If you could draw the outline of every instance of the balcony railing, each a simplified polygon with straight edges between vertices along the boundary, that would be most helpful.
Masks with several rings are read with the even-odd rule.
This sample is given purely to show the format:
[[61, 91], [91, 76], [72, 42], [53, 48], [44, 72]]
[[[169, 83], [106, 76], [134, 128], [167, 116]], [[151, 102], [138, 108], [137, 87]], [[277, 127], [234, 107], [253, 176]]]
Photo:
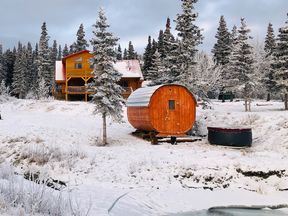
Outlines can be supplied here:
[[93, 71], [86, 71], [74, 69], [72, 70], [70, 70], [66, 72], [67, 77], [93, 77], [92, 72]]

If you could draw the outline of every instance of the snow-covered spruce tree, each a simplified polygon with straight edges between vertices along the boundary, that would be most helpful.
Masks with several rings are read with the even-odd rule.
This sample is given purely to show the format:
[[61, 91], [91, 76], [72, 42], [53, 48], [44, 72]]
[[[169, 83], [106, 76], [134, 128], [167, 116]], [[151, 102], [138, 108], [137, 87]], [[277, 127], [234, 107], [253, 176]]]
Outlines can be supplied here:
[[241, 25], [238, 31], [238, 36], [236, 42], [233, 47], [228, 66], [230, 73], [226, 78], [227, 82], [225, 86], [233, 92], [237, 94], [241, 93], [245, 100], [245, 111], [251, 111], [251, 98], [254, 92], [256, 85], [257, 81], [254, 73], [253, 62], [254, 64], [253, 53], [253, 49], [248, 40], [252, 37], [249, 36], [250, 29], [248, 29], [247, 25], [244, 18], [241, 18]]
[[[53, 77], [54, 71], [51, 70], [51, 65], [50, 50], [48, 45], [49, 37], [47, 32], [46, 23], [44, 22], [41, 28], [42, 30], [40, 39], [39, 44], [38, 58], [37, 62], [38, 70], [38, 83], [39, 85], [42, 78], [43, 78], [47, 87], [49, 91], [48, 91], [50, 94], [52, 87], [52, 83], [54, 82]], [[38, 95], [39, 98], [48, 97], [48, 93], [47, 95]]]
[[62, 49], [61, 45], [59, 45], [58, 50], [57, 57], [57, 61], [61, 61], [62, 57]]
[[123, 59], [126, 60], [128, 59], [128, 55], [127, 50], [125, 47], [123, 54]]
[[276, 45], [275, 53], [275, 57], [273, 65], [273, 69], [275, 70], [274, 77], [277, 87], [284, 95], [284, 100], [285, 110], [288, 110], [288, 21], [287, 19], [286, 24], [286, 25], [279, 29], [279, 32]]
[[220, 17], [219, 26], [217, 32], [215, 38], [216, 36], [217, 41], [214, 46], [212, 50], [213, 56], [214, 62], [215, 60], [216, 65], [226, 65], [229, 61], [229, 57], [231, 53], [231, 43], [230, 34], [228, 30], [226, 22], [223, 15]]
[[35, 60], [33, 52], [33, 50], [32, 46], [30, 42], [28, 42], [27, 47], [27, 73], [26, 78], [28, 83], [29, 83], [27, 87], [27, 94], [29, 91], [31, 95], [33, 93], [35, 96], [35, 91], [37, 87], [36, 85], [37, 81], [37, 69], [34, 60]]
[[63, 58], [69, 55], [69, 52], [67, 44], [65, 44], [62, 54], [62, 56]]
[[94, 114], [98, 113], [102, 114], [103, 124], [103, 137], [102, 144], [105, 145], [107, 144], [106, 117], [110, 116], [117, 121], [121, 121], [122, 117], [122, 107], [124, 104], [124, 100], [121, 95], [122, 89], [118, 82], [121, 78], [121, 74], [113, 68], [113, 63], [116, 61], [115, 56], [114, 48], [117, 44], [118, 38], [114, 37], [113, 34], [108, 31], [109, 26], [103, 9], [101, 8], [99, 12], [99, 16], [96, 22], [93, 26], [94, 28], [93, 33], [94, 37], [90, 41], [93, 48], [93, 56], [92, 60], [94, 80], [89, 87], [96, 91], [92, 98], [92, 101], [95, 105], [95, 109]]
[[52, 77], [51, 84], [51, 89], [52, 87], [51, 92], [53, 88], [54, 90], [55, 88], [55, 61], [56, 63], [58, 52], [56, 39], [55, 41], [54, 39], [52, 47], [50, 49], [50, 69], [52, 73], [51, 79]]
[[177, 66], [179, 69], [180, 74], [179, 75], [179, 82], [185, 85], [193, 92], [193, 87], [196, 83], [198, 81], [194, 79], [196, 78], [194, 75], [196, 62], [195, 61], [195, 56], [197, 52], [197, 47], [202, 41], [202, 37], [200, 28], [194, 24], [195, 21], [198, 16], [198, 14], [194, 12], [194, 5], [199, 0], [182, 0], [182, 13], [177, 15], [176, 22], [176, 30], [178, 31], [178, 35], [180, 39], [179, 42], [177, 61]]
[[[274, 71], [272, 67], [272, 65], [273, 57], [276, 45], [276, 41], [274, 33], [273, 25], [270, 23], [269, 22], [267, 29], [267, 33], [265, 39], [265, 43], [264, 47], [265, 53], [265, 58], [263, 63], [265, 64], [265, 75], [262, 81], [263, 81], [264, 86], [265, 86], [268, 93], [267, 94], [267, 101], [270, 101], [271, 93], [275, 92], [276, 90], [276, 83], [273, 77], [274, 77]], [[267, 67], [267, 64], [269, 64], [269, 67]]]
[[3, 55], [4, 60], [4, 64], [3, 66], [5, 70], [5, 75], [6, 77], [5, 82], [7, 86], [11, 88], [13, 76], [14, 67], [16, 55], [16, 49], [12, 51], [9, 49], [7, 49]]
[[162, 60], [164, 56], [164, 43], [163, 39], [164, 35], [163, 30], [160, 30], [159, 33], [157, 45], [159, 46], [157, 46], [158, 52], [160, 53]]
[[129, 41], [128, 48], [127, 56], [128, 60], [137, 59], [137, 55], [134, 49], [134, 47], [131, 41]]
[[157, 49], [154, 54], [152, 59], [152, 63], [151, 67], [148, 71], [147, 79], [151, 80], [151, 82], [149, 85], [149, 86], [153, 86], [162, 84], [163, 83], [162, 79], [164, 79], [164, 78], [167, 74], [165, 73], [166, 71], [162, 61], [161, 54], [160, 54]]
[[143, 75], [146, 81], [147, 78], [148, 72], [149, 69], [150, 71], [152, 64], [152, 49], [151, 36], [148, 36], [148, 43], [145, 49], [145, 51], [143, 55], [144, 64], [143, 65]]
[[23, 48], [21, 43], [19, 43], [18, 46], [13, 75], [12, 92], [14, 95], [18, 96], [18, 98], [22, 99], [26, 96], [28, 87], [28, 82], [27, 77], [28, 73], [28, 69], [27, 64], [28, 66], [27, 55], [27, 50], [25, 46]]
[[86, 50], [89, 46], [85, 38], [85, 33], [83, 24], [80, 24], [79, 28], [76, 35], [77, 37], [76, 43], [75, 41], [71, 46], [71, 48], [70, 53], [74, 53], [84, 50]]
[[117, 60], [122, 60], [122, 50], [120, 44], [119, 44], [117, 50], [117, 52], [116, 56]]
[[273, 25], [270, 23], [269, 22], [267, 29], [267, 33], [265, 38], [265, 42], [264, 49], [268, 56], [269, 55], [273, 55], [273, 53], [275, 49], [276, 45], [276, 41], [274, 33]]
[[158, 48], [158, 45], [156, 41], [155, 40], [154, 38], [152, 41], [151, 53], [152, 55], [152, 57]]
[[165, 69], [165, 76], [162, 77], [162, 80], [163, 84], [166, 83], [170, 83], [177, 82], [179, 78], [179, 69], [177, 65], [178, 51], [178, 43], [171, 32], [171, 28], [170, 19], [168, 16], [166, 23], [166, 27], [164, 32], [163, 39], [164, 53], [162, 57]]

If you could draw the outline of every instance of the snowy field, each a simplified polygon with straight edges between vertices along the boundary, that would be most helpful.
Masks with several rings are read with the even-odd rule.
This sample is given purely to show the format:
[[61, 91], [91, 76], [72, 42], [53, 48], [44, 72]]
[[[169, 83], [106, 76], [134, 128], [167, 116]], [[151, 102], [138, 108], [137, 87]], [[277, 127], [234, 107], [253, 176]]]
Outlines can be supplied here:
[[[130, 135], [135, 129], [130, 126], [126, 118], [126, 110], [124, 110], [125, 121], [123, 124], [109, 123], [108, 129], [109, 145], [104, 147], [97, 146], [98, 138], [101, 134], [101, 117], [92, 115], [93, 105], [84, 102], [42, 101], [11, 99], [0, 104], [2, 119], [0, 123], [0, 211], [1, 215], [19, 215], [31, 212], [33, 200], [20, 208], [21, 201], [14, 201], [14, 206], [7, 201], [7, 194], [22, 192], [23, 200], [31, 198], [31, 194], [45, 191], [51, 197], [60, 197], [63, 202], [62, 213], [80, 215], [165, 215], [173, 213], [204, 209], [208, 207], [220, 205], [239, 205], [288, 204], [288, 111], [284, 111], [282, 102], [253, 101], [251, 113], [244, 113], [243, 101], [222, 103], [215, 101], [211, 104], [212, 109], [204, 110], [197, 108], [198, 131], [203, 135], [207, 134], [206, 126], [243, 126], [252, 127], [253, 135], [253, 143], [251, 148], [237, 149], [210, 145], [205, 137], [200, 141], [188, 143], [179, 143], [176, 147], [164, 142], [159, 145], [152, 145], [148, 142]], [[67, 186], [62, 188], [60, 192], [31, 182], [23, 179], [23, 175], [28, 172], [37, 173], [44, 179], [51, 178], [65, 182]], [[50, 211], [41, 206], [42, 210], [34, 208], [35, 213], [44, 214]], [[47, 202], [51, 207], [55, 204]]]

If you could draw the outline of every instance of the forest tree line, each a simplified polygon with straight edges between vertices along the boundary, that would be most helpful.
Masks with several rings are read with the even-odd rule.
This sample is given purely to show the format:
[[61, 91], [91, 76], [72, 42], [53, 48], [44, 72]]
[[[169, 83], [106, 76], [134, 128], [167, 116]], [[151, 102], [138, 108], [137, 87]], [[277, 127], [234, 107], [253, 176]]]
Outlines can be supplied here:
[[[149, 80], [151, 85], [170, 83], [180, 83], [186, 86], [199, 98], [206, 100], [211, 97], [215, 97], [220, 93], [230, 92], [237, 96], [245, 99], [245, 108], [249, 111], [252, 98], [282, 98], [285, 102], [285, 109], [288, 109], [288, 27], [288, 19], [279, 30], [276, 37], [272, 23], [268, 24], [264, 45], [258, 43], [251, 45], [251, 31], [245, 19], [241, 17], [239, 27], [234, 26], [230, 32], [228, 28], [224, 16], [221, 15], [216, 35], [216, 42], [210, 54], [199, 50], [199, 45], [204, 42], [202, 31], [195, 22], [199, 16], [194, 7], [198, 0], [181, 0], [182, 12], [176, 15], [174, 22], [177, 35], [173, 35], [171, 31], [171, 19], [167, 19], [165, 30], [160, 30], [157, 40], [148, 37], [148, 42], [142, 59], [136, 53], [131, 41], [122, 53], [121, 45], [117, 44], [114, 49], [115, 59], [137, 59], [141, 60], [145, 80]], [[49, 39], [45, 21], [41, 28], [42, 30], [40, 40], [33, 49], [31, 43], [23, 45], [20, 41], [17, 47], [12, 50], [8, 49], [4, 51], [0, 48], [0, 79], [2, 92], [8, 88], [12, 94], [20, 98], [33, 96], [40, 97], [51, 94], [54, 82], [55, 61], [75, 52], [85, 49], [89, 46], [86, 40], [83, 24], [78, 28], [76, 41], [68, 47], [66, 43], [63, 49], [55, 40], [50, 48]]]

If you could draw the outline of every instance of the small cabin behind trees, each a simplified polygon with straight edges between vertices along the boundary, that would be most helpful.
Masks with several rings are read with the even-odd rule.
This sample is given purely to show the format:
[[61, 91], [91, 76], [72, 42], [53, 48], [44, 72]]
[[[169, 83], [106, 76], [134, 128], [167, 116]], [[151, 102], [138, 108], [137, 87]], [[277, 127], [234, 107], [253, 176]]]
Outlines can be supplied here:
[[186, 136], [186, 134], [192, 127], [195, 121], [196, 113], [196, 107], [197, 103], [193, 95], [186, 87], [175, 84], [170, 84], [168, 85], [162, 85], [151, 87], [141, 88], [132, 93], [128, 99], [127, 104], [127, 110], [128, 120], [133, 127], [139, 130], [150, 131], [156, 131], [158, 137], [175, 137]]
[[[56, 61], [55, 81], [56, 85], [54, 89], [53, 93], [56, 98], [62, 98], [68, 100], [75, 99], [88, 101], [88, 95], [95, 93], [88, 90], [87, 84], [93, 81], [93, 73], [92, 75], [93, 68], [90, 63], [90, 59], [94, 56], [88, 50], [84, 50], [79, 52], [69, 55], [63, 58], [62, 61]], [[114, 67], [118, 72], [122, 74], [121, 81], [120, 79], [119, 83], [124, 90], [122, 93], [123, 97], [126, 98], [135, 90], [141, 87], [143, 80], [143, 76], [141, 71], [140, 64], [138, 60], [122, 60], [118, 61], [114, 64]]]

